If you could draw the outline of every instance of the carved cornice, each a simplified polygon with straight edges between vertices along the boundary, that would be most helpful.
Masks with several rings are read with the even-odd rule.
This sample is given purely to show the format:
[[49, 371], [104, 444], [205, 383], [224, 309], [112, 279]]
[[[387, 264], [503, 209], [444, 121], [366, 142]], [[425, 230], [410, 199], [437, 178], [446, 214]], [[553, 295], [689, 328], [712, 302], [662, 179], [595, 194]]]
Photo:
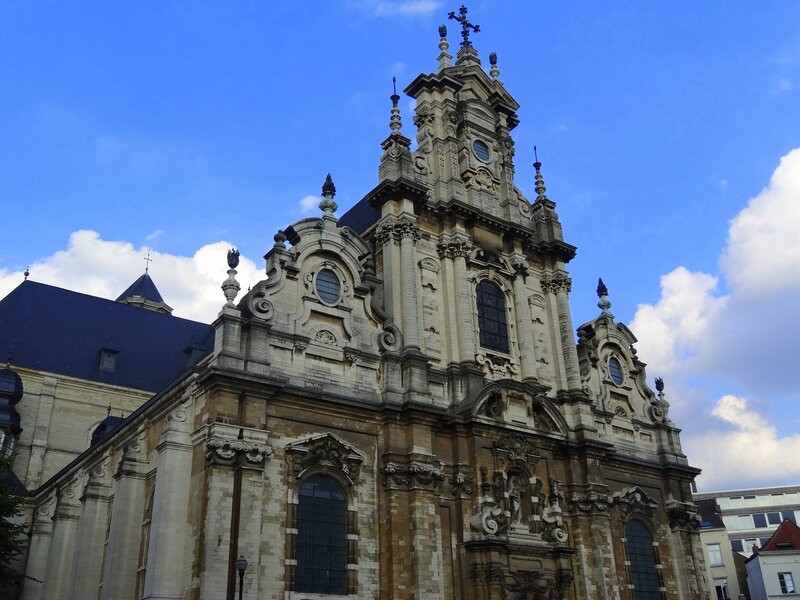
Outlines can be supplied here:
[[486, 564], [474, 564], [470, 565], [470, 581], [477, 586], [503, 584], [505, 577], [503, 569], [501, 565], [497, 563], [490, 563]]
[[381, 469], [383, 476], [383, 484], [385, 488], [394, 489], [421, 489], [433, 491], [438, 491], [441, 484], [445, 478], [443, 464], [433, 456], [415, 454], [402, 457], [398, 460], [387, 460]]
[[683, 506], [675, 506], [667, 509], [668, 518], [671, 529], [683, 529], [692, 531], [696, 531], [700, 529], [700, 520], [696, 511]]
[[462, 239], [457, 239], [437, 244], [436, 248], [440, 258], [445, 258], [468, 257], [473, 249], [473, 245], [470, 241]]
[[391, 241], [398, 242], [405, 238], [410, 238], [414, 244], [421, 238], [420, 227], [417, 222], [409, 218], [404, 218], [391, 222], [385, 223], [377, 227], [375, 231], [374, 238], [378, 244], [385, 244]]
[[211, 461], [218, 459], [232, 462], [239, 457], [251, 465], [261, 465], [274, 452], [270, 445], [243, 439], [227, 439], [215, 436], [208, 439], [205, 444], [206, 450], [206, 458]]
[[364, 455], [354, 447], [331, 433], [326, 433], [290, 444], [286, 449], [286, 455], [290, 462], [290, 468], [293, 475], [298, 478], [308, 469], [316, 467], [336, 470], [353, 484], [358, 483], [361, 467], [365, 459]]
[[574, 492], [568, 499], [568, 506], [572, 512], [598, 513], [607, 512], [613, 500], [607, 494], [603, 494], [593, 491], [585, 493], [578, 493]]
[[541, 283], [542, 290], [546, 293], [557, 293], [561, 292], [568, 293], [571, 291], [572, 279], [566, 274], [559, 272], [547, 277], [542, 278]]

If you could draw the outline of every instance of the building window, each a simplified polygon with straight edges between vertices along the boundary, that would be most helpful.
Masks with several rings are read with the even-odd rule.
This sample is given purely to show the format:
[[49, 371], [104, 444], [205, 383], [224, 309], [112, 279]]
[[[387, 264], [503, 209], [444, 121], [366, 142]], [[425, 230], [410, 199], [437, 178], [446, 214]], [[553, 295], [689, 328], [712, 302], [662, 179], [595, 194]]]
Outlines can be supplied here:
[[620, 362], [617, 358], [612, 356], [608, 361], [608, 368], [609, 374], [613, 382], [617, 385], [621, 385], [624, 381], [624, 376], [622, 366]]
[[779, 512], [769, 512], [771, 513], [767, 513], [767, 515], [768, 521], [770, 525], [778, 525], [782, 522], [781, 515]]
[[347, 595], [347, 503], [345, 490], [332, 478], [324, 475], [315, 475], [304, 481], [299, 488], [297, 512], [297, 521], [295, 591], [300, 592], [339, 595]]
[[662, 599], [653, 545], [649, 531], [645, 524], [637, 519], [632, 519], [625, 527], [626, 547], [630, 568], [631, 582], [633, 586], [635, 600], [658, 600]]
[[119, 352], [116, 350], [108, 348], [102, 348], [100, 352], [99, 367], [99, 371], [110, 372], [114, 372], [116, 368], [117, 359]]
[[743, 542], [743, 540], [739, 539], [733, 539], [735, 540], [731, 540], [731, 546], [732, 550], [741, 553], [744, 551]]
[[778, 575], [779, 583], [781, 590], [782, 594], [792, 594], [796, 593], [795, 584], [794, 586], [792, 574], [789, 572], [779, 572]]
[[765, 513], [760, 513], [758, 514], [754, 514], [753, 517], [754, 524], [756, 528], [763, 528], [767, 527], [767, 519]]
[[730, 600], [730, 598], [726, 579], [721, 579], [719, 580], [714, 580], [715, 596], [716, 600]]
[[497, 285], [484, 279], [477, 286], [476, 290], [477, 298], [478, 320], [481, 347], [505, 353], [509, 353], [508, 331], [505, 310], [505, 303], [502, 291]]
[[341, 285], [339, 280], [335, 273], [330, 269], [325, 268], [319, 271], [316, 277], [315, 288], [318, 296], [325, 304], [335, 304], [340, 298]]
[[709, 558], [710, 566], [722, 566], [724, 565], [722, 556], [721, 551], [720, 544], [708, 544], [707, 549]]

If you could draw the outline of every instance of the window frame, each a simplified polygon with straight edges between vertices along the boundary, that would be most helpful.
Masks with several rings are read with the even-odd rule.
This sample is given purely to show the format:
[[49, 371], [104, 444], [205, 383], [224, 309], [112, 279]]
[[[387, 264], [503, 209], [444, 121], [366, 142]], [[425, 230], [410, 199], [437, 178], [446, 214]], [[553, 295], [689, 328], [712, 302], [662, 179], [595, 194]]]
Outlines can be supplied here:
[[721, 545], [718, 543], [711, 543], [706, 545], [707, 551], [709, 559], [709, 567], [719, 567], [724, 566], [724, 562], [721, 549]]
[[792, 572], [778, 572], [777, 574], [782, 594], [797, 594], [797, 589], [794, 582]]
[[[634, 517], [628, 520], [625, 524], [624, 531], [629, 580], [633, 593], [634, 600], [660, 600], [664, 599], [663, 587], [658, 566], [660, 562], [656, 552], [650, 527], [642, 519]], [[646, 587], [637, 588], [637, 584], [646, 583]]]
[[[506, 355], [510, 354], [510, 340], [506, 298], [503, 288], [494, 281], [487, 279], [480, 279], [475, 288], [475, 296], [477, 312], [479, 341], [480, 347], [491, 352], [498, 352]], [[496, 300], [496, 305], [492, 305], [490, 300]]]

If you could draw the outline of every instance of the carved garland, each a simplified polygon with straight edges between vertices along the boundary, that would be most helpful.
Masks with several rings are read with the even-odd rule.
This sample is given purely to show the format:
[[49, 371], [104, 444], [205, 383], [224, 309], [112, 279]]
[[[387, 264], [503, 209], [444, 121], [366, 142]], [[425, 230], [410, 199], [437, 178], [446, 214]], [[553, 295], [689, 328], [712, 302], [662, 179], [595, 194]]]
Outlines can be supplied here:
[[219, 437], [212, 437], [206, 443], [206, 457], [208, 460], [219, 459], [230, 461], [239, 456], [243, 457], [249, 464], [258, 465], [263, 464], [267, 458], [273, 453], [272, 447], [267, 444], [263, 444], [253, 441], [241, 439], [230, 440]]
[[408, 462], [386, 461], [381, 470], [384, 477], [383, 484], [385, 488], [406, 489], [425, 489], [437, 492], [445, 477], [442, 463], [434, 458], [435, 457], [419, 456], [412, 456]]

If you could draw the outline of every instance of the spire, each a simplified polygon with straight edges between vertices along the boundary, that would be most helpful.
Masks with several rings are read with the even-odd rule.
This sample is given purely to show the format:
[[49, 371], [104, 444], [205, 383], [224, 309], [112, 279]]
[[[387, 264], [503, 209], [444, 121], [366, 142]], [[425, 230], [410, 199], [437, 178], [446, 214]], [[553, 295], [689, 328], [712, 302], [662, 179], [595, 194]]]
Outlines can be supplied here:
[[439, 71], [452, 66], [451, 62], [452, 56], [447, 51], [449, 48], [449, 43], [446, 38], [447, 32], [447, 27], [443, 24], [439, 26], [440, 41], [438, 46], [440, 50], [440, 52], [438, 59], [439, 65]]
[[241, 288], [235, 277], [237, 273], [236, 268], [239, 264], [240, 254], [236, 248], [231, 248], [227, 253], [228, 277], [223, 283], [221, 287], [225, 296], [227, 301], [225, 307], [235, 308], [233, 301]]
[[146, 271], [142, 275], [127, 288], [115, 301], [162, 313], [171, 314], [173, 310], [164, 301], [148, 272]]
[[319, 205], [319, 207], [323, 212], [325, 216], [331, 216], [338, 208], [337, 203], [333, 200], [336, 190], [330, 174], [329, 172], [322, 187], [322, 199]]
[[500, 72], [497, 66], [497, 56], [496, 52], [492, 52], [489, 56], [489, 61], [491, 66], [490, 73], [491, 77], [495, 80], [498, 80]]
[[400, 97], [396, 91], [396, 77], [393, 76], [392, 80], [393, 82], [393, 93], [390, 98], [392, 102], [392, 106], [390, 120], [389, 124], [390, 128], [393, 133], [399, 133], [402, 126], [402, 121], [398, 104]]
[[612, 304], [608, 299], [608, 290], [601, 277], [598, 279], [597, 294], [600, 299], [597, 304], [597, 305], [601, 310], [600, 318], [605, 318], [613, 321], [614, 315], [609, 310]]
[[536, 146], [534, 146], [535, 160], [533, 164], [535, 171], [535, 190], [537, 194], [536, 201], [545, 201], [549, 200], [546, 195], [546, 188], [543, 177], [541, 173], [541, 163], [538, 158], [538, 151]]

